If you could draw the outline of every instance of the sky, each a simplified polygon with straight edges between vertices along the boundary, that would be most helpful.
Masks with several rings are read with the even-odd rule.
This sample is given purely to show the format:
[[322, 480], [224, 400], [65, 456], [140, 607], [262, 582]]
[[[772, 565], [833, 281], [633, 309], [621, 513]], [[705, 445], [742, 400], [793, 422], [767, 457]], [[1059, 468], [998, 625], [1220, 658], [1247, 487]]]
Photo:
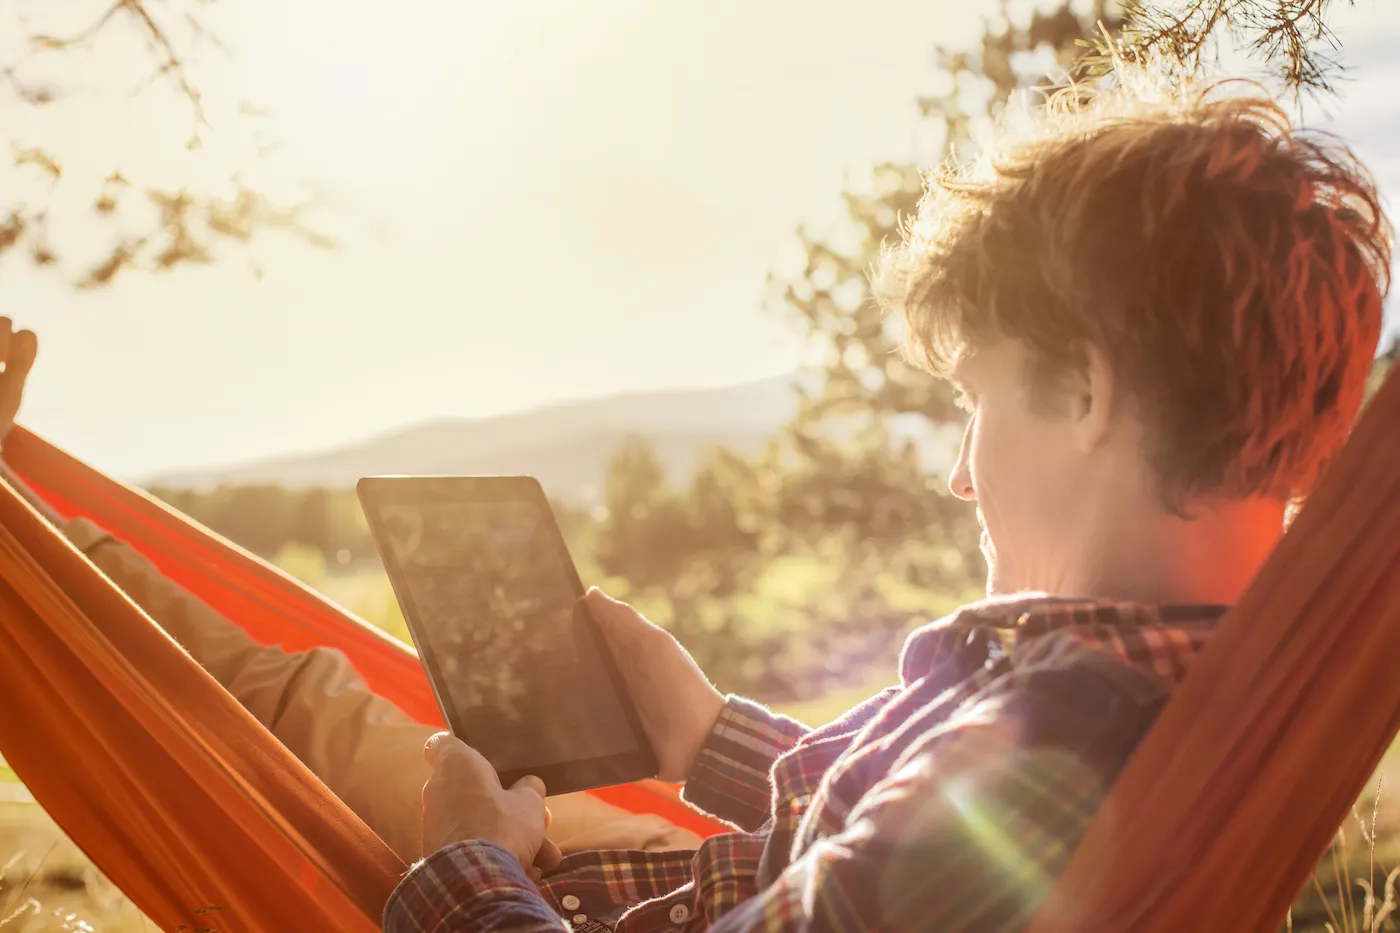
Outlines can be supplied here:
[[[927, 161], [937, 153], [913, 100], [931, 85], [933, 43], [967, 41], [979, 33], [975, 2], [774, 0], [658, 3], [642, 0], [219, 0], [208, 17], [231, 56], [205, 50], [199, 64], [212, 109], [245, 98], [273, 112], [265, 121], [215, 116], [204, 163], [183, 155], [184, 123], [158, 90], [133, 97], [145, 61], [140, 45], [105, 39], [69, 78], [88, 93], [39, 115], [7, 111], [7, 132], [17, 142], [41, 141], [65, 153], [68, 177], [97, 176], [117, 164], [134, 176], [201, 178], [270, 134], [279, 147], [250, 170], [271, 184], [310, 179], [333, 206], [323, 221], [340, 246], [322, 253], [276, 238], [223, 252], [220, 264], [157, 276], [130, 274], [103, 291], [77, 291], [69, 282], [77, 270], [34, 270], [14, 255], [0, 262], [7, 314], [40, 333], [41, 351], [20, 421], [104, 469], [126, 478], [346, 443], [427, 418], [486, 415], [614, 392], [727, 384], [792, 372], [807, 352], [791, 322], [763, 303], [765, 275], [792, 257], [795, 227], [837, 217], [842, 180], [881, 159]], [[1309, 104], [1304, 117], [1354, 143], [1390, 192], [1400, 181], [1400, 66], [1389, 51], [1400, 39], [1400, 3], [1360, 0], [1336, 20], [1348, 69], [1338, 98]], [[77, 214], [92, 192], [75, 192], [54, 203], [55, 217]], [[94, 228], [88, 248], [100, 247], [111, 233]]]

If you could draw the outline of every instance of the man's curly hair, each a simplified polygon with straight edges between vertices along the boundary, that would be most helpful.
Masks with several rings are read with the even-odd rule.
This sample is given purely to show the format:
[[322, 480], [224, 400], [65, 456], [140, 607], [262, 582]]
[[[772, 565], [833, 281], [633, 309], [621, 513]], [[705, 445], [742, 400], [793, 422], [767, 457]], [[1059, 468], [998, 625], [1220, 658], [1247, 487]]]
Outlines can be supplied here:
[[1306, 494], [1354, 424], [1382, 326], [1382, 301], [1388, 288], [1392, 234], [1371, 176], [1346, 146], [1326, 135], [1294, 128], [1285, 112], [1254, 84], [1224, 82], [1202, 87], [1119, 72], [1116, 86], [1091, 96], [1074, 87], [1051, 97], [1034, 135], [1001, 143], [974, 165], [934, 175], [900, 246], [887, 250], [875, 274], [875, 292], [886, 307], [904, 312], [910, 353], [932, 372], [947, 377], [958, 359], [991, 341], [1010, 337], [1027, 343], [1035, 361], [1028, 383], [1036, 393], [1052, 392], [1056, 375], [1081, 364], [1086, 344], [1104, 351], [1118, 380], [1144, 415], [1165, 504], [1179, 512], [1198, 499], [1265, 495], [1289, 500]]

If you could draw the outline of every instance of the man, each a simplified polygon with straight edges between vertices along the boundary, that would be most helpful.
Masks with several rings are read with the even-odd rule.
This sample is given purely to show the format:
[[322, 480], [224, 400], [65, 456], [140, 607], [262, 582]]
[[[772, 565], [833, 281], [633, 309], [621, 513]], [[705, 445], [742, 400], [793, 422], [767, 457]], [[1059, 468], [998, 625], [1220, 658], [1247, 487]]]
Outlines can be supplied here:
[[[81, 551], [176, 640], [395, 851], [408, 863], [421, 856], [420, 791], [430, 771], [421, 751], [433, 728], [416, 722], [390, 702], [372, 692], [340, 652], [322, 647], [298, 653], [256, 643], [240, 628], [162, 574], [148, 560], [86, 519], [67, 520], [55, 513], [0, 461], [0, 475], [20, 492]], [[601, 847], [672, 849], [692, 845], [698, 838], [654, 815], [633, 815], [584, 793], [551, 798], [551, 839], [568, 851]], [[0, 440], [8, 431], [21, 404], [24, 387], [37, 355], [37, 338], [31, 331], [14, 331], [10, 318], [0, 317]]]
[[[688, 854], [582, 853], [563, 858], [542, 844], [544, 787], [531, 778], [504, 790], [479, 754], [445, 734], [426, 747], [435, 772], [424, 787], [424, 850], [438, 849], [408, 874], [385, 908], [385, 933], [605, 929], [623, 931], [1020, 930], [1035, 913], [1121, 769], [1227, 606], [1235, 602], [1283, 533], [1287, 503], [1305, 495], [1354, 422], [1379, 335], [1391, 237], [1371, 179], [1344, 148], [1291, 129], [1284, 113], [1263, 97], [1181, 89], [1153, 98], [1127, 81], [1080, 109], [1057, 97], [1036, 137], [1006, 144], [979, 170], [932, 184], [901, 246], [884, 257], [876, 293], [904, 315], [914, 356], [959, 387], [970, 413], [950, 489], [978, 507], [990, 597], [914, 633], [900, 658], [900, 682], [816, 732], [713, 689], [675, 642], [627, 607], [593, 591], [588, 601], [628, 664], [623, 668], [667, 776], [686, 779], [685, 798], [737, 826]], [[522, 866], [556, 866], [536, 886]]]

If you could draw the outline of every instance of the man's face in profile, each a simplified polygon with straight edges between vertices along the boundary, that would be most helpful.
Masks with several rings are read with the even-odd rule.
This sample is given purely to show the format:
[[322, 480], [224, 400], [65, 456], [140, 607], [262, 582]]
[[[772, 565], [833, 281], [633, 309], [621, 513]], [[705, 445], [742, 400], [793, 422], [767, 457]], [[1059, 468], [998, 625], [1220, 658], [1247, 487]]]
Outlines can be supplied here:
[[958, 459], [948, 481], [954, 495], [976, 503], [981, 534], [980, 548], [988, 567], [987, 594], [992, 595], [1051, 588], [1047, 558], [1062, 548], [1066, 530], [1072, 526], [1083, 480], [1083, 457], [1075, 445], [1070, 419], [1057, 417], [1050, 399], [1033, 399], [1028, 383], [1028, 349], [1019, 341], [1006, 339], [981, 348], [961, 361], [953, 375], [969, 415]]

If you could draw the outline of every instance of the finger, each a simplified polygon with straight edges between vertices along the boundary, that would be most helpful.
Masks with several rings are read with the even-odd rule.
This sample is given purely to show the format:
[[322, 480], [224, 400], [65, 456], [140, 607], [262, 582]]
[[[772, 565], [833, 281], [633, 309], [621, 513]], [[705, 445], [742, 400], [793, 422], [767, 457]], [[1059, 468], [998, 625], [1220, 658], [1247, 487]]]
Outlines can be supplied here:
[[476, 771], [480, 770], [479, 761], [484, 761], [478, 753], [464, 742], [449, 733], [441, 732], [430, 737], [425, 745], [425, 755], [429, 763], [436, 770], [446, 770], [454, 772], [466, 770]]
[[553, 818], [553, 813], [550, 807], [546, 804], [545, 811], [545, 829], [548, 830], [552, 824]]
[[[533, 792], [542, 799], [547, 796], [544, 782], [539, 778], [531, 774], [520, 779], [513, 785], [512, 790], [526, 789]], [[548, 807], [544, 808], [548, 814]]]
[[432, 735], [426, 740], [424, 748], [425, 757], [430, 765], [436, 768], [442, 754], [442, 747], [444, 743], [455, 738], [446, 732], [439, 732]]
[[22, 330], [13, 334], [10, 340], [9, 355], [6, 359], [6, 372], [14, 374], [22, 379], [27, 376], [34, 364], [37, 355], [38, 345], [37, 335], [33, 331], [27, 330]]
[[494, 768], [481, 754], [459, 739], [447, 733], [439, 733], [429, 739], [429, 746], [426, 753], [430, 764], [434, 769], [434, 777], [451, 784], [469, 783], [482, 789], [499, 790], [503, 787]]
[[615, 599], [596, 586], [589, 588], [584, 597], [591, 608], [612, 614], [621, 608], [629, 608], [627, 604]]
[[562, 853], [557, 844], [546, 838], [543, 842], [533, 861], [535, 867], [544, 871], [549, 871], [558, 867], [562, 860]]
[[596, 587], [589, 590], [585, 597], [586, 606], [592, 617], [604, 631], [609, 639], [615, 641], [630, 642], [645, 631], [654, 626], [629, 604], [616, 600]]

